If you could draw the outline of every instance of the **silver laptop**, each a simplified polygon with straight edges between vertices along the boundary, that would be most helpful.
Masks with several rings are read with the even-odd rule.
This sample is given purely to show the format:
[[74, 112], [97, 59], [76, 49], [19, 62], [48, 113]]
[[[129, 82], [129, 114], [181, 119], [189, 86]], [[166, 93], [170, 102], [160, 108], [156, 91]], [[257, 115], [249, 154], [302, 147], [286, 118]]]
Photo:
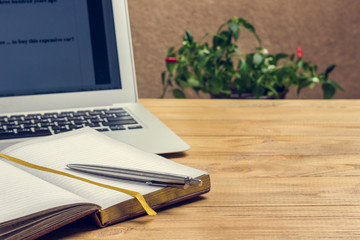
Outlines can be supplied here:
[[35, 137], [40, 137], [86, 127], [92, 127], [114, 138], [153, 153], [168, 153], [188, 150], [189, 146], [141, 105], [138, 102], [130, 27], [126, 0], [36, 0], [31, 1], [1, 1], [0, 10], [0, 149], [19, 141]]

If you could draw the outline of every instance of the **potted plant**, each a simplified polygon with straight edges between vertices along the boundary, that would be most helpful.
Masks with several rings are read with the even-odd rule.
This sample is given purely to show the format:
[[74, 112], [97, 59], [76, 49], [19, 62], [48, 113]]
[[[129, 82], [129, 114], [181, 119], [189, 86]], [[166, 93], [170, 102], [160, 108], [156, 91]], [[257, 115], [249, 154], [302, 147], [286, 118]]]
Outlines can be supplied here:
[[[302, 51], [299, 46], [296, 54], [287, 54], [283, 53], [273, 54], [269, 54], [267, 50], [261, 47], [261, 41], [252, 24], [242, 18], [235, 17], [220, 26], [216, 34], [212, 35], [212, 43], [202, 41], [210, 34], [207, 34], [197, 42], [187, 29], [183, 38], [183, 44], [176, 50], [174, 46], [169, 48], [166, 59], [166, 71], [162, 72], [161, 76], [163, 88], [162, 96], [163, 98], [170, 87], [175, 98], [185, 98], [184, 88], [192, 88], [196, 93], [201, 92], [208, 93], [213, 98], [284, 98], [290, 87], [296, 87], [298, 95], [303, 88], [310, 87], [321, 84], [325, 100], [326, 99], [332, 98], [337, 90], [343, 90], [335, 81], [327, 79], [335, 67], [335, 65], [331, 65], [322, 73], [317, 73], [317, 66], [302, 60]], [[242, 28], [250, 32], [255, 38], [258, 45], [254, 52], [245, 54], [241, 53], [236, 42], [238, 42]]]

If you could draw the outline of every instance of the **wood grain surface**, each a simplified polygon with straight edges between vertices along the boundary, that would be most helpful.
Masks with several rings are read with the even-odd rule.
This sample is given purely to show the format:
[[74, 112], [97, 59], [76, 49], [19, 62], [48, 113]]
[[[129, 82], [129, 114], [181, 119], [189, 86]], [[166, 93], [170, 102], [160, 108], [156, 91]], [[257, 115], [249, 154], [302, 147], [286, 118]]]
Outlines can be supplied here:
[[144, 216], [98, 230], [89, 219], [83, 219], [47, 235], [41, 239], [211, 239], [360, 239], [360, 100], [213, 100], [141, 99], [141, 103], [145, 106], [188, 143], [192, 146], [188, 152], [166, 155], [171, 160], [210, 172], [212, 188], [209, 194], [159, 211], [156, 217]]

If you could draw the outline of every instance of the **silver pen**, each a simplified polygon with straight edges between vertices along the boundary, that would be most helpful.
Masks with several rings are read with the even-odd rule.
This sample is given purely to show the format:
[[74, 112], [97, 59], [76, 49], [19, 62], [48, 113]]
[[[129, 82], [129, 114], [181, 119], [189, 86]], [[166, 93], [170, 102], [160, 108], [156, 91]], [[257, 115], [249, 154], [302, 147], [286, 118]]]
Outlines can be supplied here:
[[188, 176], [184, 176], [166, 173], [140, 170], [114, 167], [97, 165], [77, 164], [68, 164], [67, 167], [71, 169], [88, 173], [109, 177], [127, 180], [141, 182], [150, 185], [158, 186], [173, 187], [177, 188], [186, 189], [190, 186], [202, 186], [202, 181]]

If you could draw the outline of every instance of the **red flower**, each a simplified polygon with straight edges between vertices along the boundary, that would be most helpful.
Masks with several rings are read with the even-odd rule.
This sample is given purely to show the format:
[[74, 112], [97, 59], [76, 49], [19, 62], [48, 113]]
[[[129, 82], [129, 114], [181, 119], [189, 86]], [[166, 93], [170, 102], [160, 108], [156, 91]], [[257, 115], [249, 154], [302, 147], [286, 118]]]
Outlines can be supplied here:
[[302, 54], [303, 56], [302, 51], [302, 50], [300, 46], [298, 46], [297, 49], [297, 56], [298, 58], [302, 58]]
[[168, 63], [177, 63], [178, 61], [179, 60], [175, 57], [168, 57], [164, 60]]

